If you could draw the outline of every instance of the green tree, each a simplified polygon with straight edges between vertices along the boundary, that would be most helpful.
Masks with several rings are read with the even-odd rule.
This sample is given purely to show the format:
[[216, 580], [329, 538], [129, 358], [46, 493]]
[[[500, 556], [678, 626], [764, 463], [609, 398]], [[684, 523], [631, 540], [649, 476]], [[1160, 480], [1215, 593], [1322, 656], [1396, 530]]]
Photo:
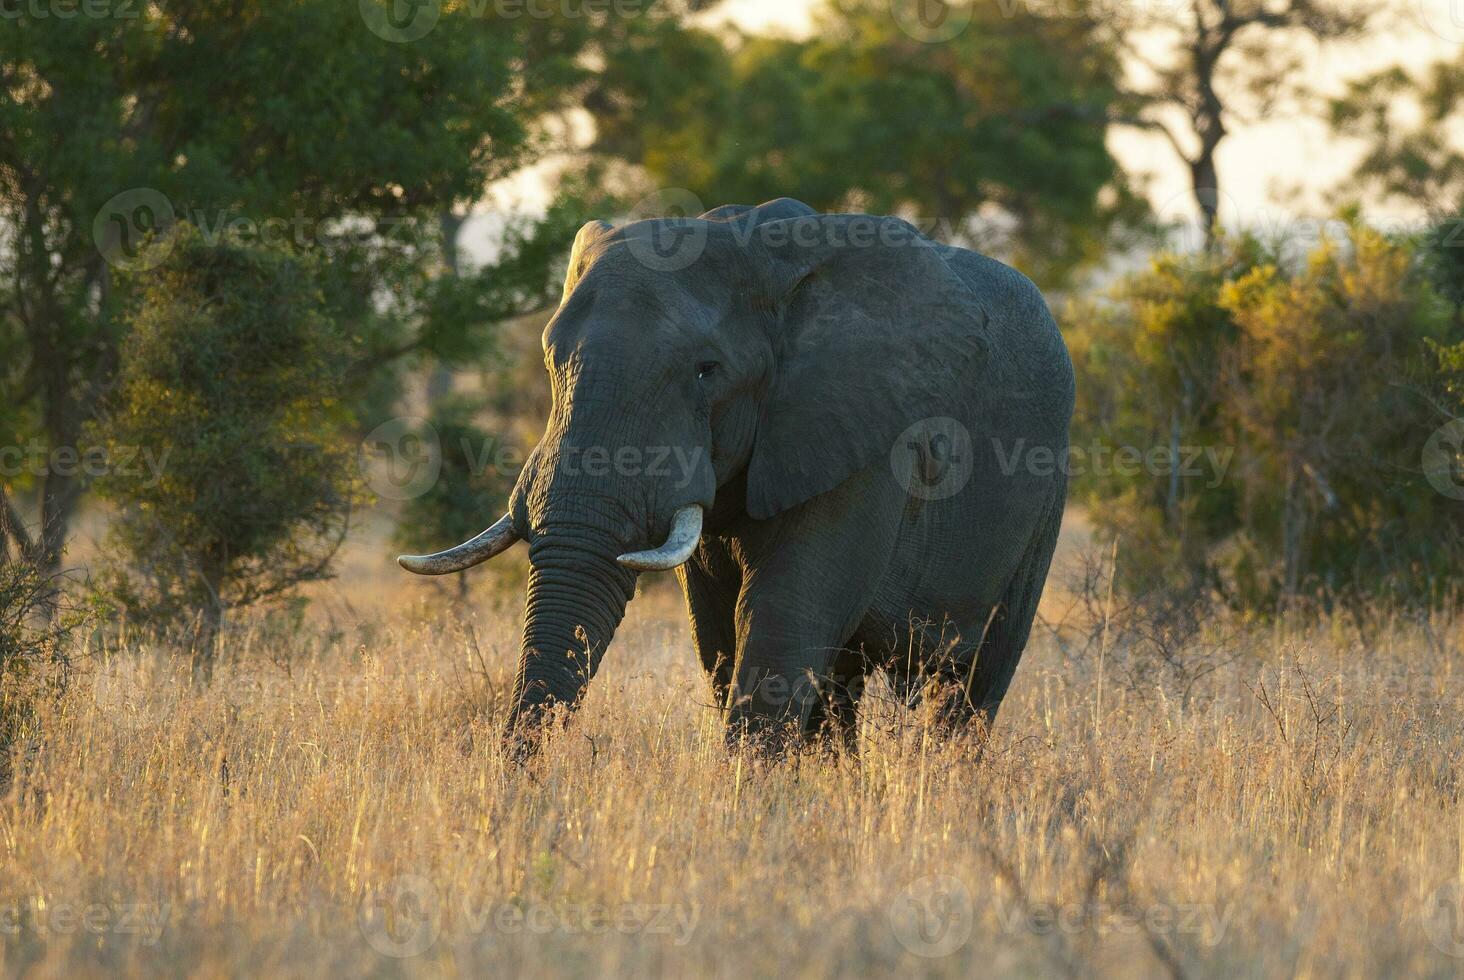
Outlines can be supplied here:
[[1062, 318], [1079, 382], [1073, 429], [1076, 446], [1074, 499], [1084, 499], [1102, 531], [1124, 537], [1126, 575], [1137, 592], [1186, 596], [1218, 587], [1207, 559], [1210, 546], [1234, 532], [1240, 522], [1234, 483], [1222, 480], [1216, 457], [1201, 458], [1194, 467], [1169, 466], [1166, 472], [1134, 474], [1132, 461], [1121, 469], [1114, 454], [1124, 446], [1145, 452], [1157, 447], [1172, 459], [1194, 446], [1225, 448], [1231, 445], [1224, 415], [1225, 391], [1221, 365], [1240, 335], [1232, 315], [1219, 301], [1223, 285], [1269, 259], [1253, 242], [1239, 241], [1229, 250], [1207, 257], [1161, 254], [1154, 257], [1148, 269], [1125, 279], [1107, 296], [1075, 302]]
[[1357, 36], [1369, 21], [1375, 8], [1357, 0], [1177, 0], [1167, 3], [1105, 4], [1102, 20], [1114, 46], [1139, 76], [1125, 86], [1123, 122], [1163, 134], [1189, 172], [1191, 191], [1201, 219], [1207, 250], [1219, 245], [1218, 215], [1222, 185], [1216, 158], [1235, 121], [1256, 121], [1309, 94], [1304, 71], [1304, 44], [1333, 42]]
[[1464, 92], [1464, 59], [1436, 63], [1417, 75], [1399, 65], [1350, 82], [1346, 92], [1330, 102], [1330, 121], [1335, 135], [1359, 138], [1366, 144], [1366, 153], [1356, 169], [1356, 177], [1382, 195], [1417, 205], [1438, 215], [1454, 210], [1464, 199], [1464, 158], [1451, 136], [1462, 114], [1460, 97]]
[[[481, 321], [450, 318], [453, 312], [478, 313], [462, 303], [439, 305], [431, 287], [439, 266], [436, 226], [440, 213], [478, 199], [485, 184], [519, 168], [548, 148], [537, 121], [571, 101], [587, 74], [579, 58], [604, 27], [605, 17], [499, 18], [481, 6], [444, 5], [433, 31], [409, 44], [366, 15], [386, 9], [328, 0], [137, 3], [88, 4], [85, 16], [49, 17], [24, 4], [0, 31], [0, 409], [0, 446], [42, 445], [44, 454], [75, 446], [113, 381], [125, 328], [118, 316], [133, 282], [120, 274], [156, 262], [158, 249], [141, 249], [144, 233], [172, 217], [192, 221], [209, 239], [246, 243], [262, 236], [329, 251], [331, 280], [322, 285], [338, 319], [361, 340], [360, 387], [381, 394], [390, 381], [386, 367], [410, 355], [466, 352]], [[0, 486], [0, 539], [40, 567], [54, 569], [86, 481], [69, 469], [47, 467], [36, 473], [8, 474]], [[34, 492], [37, 518], [26, 522], [20, 495]]]
[[1115, 55], [1098, 38], [1099, 25], [1091, 18], [1002, 11], [992, 4], [958, 4], [972, 22], [941, 44], [917, 40], [884, 3], [847, 2], [823, 6], [814, 36], [806, 40], [743, 36], [727, 49], [716, 37], [668, 23], [648, 26], [618, 44], [585, 100], [598, 125], [594, 151], [638, 164], [658, 187], [687, 189], [708, 205], [792, 196], [823, 210], [855, 208], [912, 215], [940, 237], [962, 239], [1008, 256], [1041, 279], [1056, 282], [1081, 263], [1097, 258], [1107, 235], [1122, 218], [1133, 218], [1139, 209], [1104, 142], [1121, 72]]
[[323, 314], [324, 299], [308, 262], [272, 250], [206, 245], [197, 231], [183, 226], [166, 264], [146, 277], [134, 308], [126, 318], [114, 410], [95, 427], [110, 460], [149, 458], [152, 466], [114, 466], [97, 484], [102, 497], [119, 508], [109, 538], [128, 569], [116, 584], [122, 601], [137, 618], [161, 624], [194, 618], [193, 661], [200, 679], [209, 675], [219, 629], [228, 610], [283, 596], [301, 582], [328, 577], [331, 560], [347, 529], [358, 478], [349, 432], [353, 420], [343, 398], [340, 364], [351, 359], [350, 339]]
[[[1128, 581], [1136, 588], [1218, 593], [1240, 607], [1264, 608], [1303, 595], [1327, 601], [1385, 594], [1411, 601], [1440, 597], [1464, 553], [1464, 522], [1456, 493], [1428, 461], [1449, 444], [1447, 423], [1464, 415], [1460, 381], [1464, 328], [1438, 294], [1414, 243], [1385, 237], [1352, 219], [1350, 241], [1322, 245], [1300, 264], [1290, 264], [1245, 239], [1211, 255], [1157, 258], [1151, 268], [1122, 282], [1105, 304], [1090, 304], [1068, 319], [1080, 392], [1076, 442], [1159, 450], [1160, 466], [1102, 466], [1079, 476], [1078, 493], [1102, 531], [1123, 535]], [[1214, 452], [1193, 458], [1193, 472], [1175, 474], [1185, 464], [1185, 446]]]

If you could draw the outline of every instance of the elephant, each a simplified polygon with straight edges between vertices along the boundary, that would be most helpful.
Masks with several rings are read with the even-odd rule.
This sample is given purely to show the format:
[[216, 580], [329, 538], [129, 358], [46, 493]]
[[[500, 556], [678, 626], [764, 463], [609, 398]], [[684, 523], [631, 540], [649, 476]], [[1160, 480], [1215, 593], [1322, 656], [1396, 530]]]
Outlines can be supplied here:
[[973, 251], [936, 242], [899, 217], [822, 213], [785, 197], [757, 206], [723, 206], [699, 216], [585, 224], [574, 240], [560, 302], [541, 338], [553, 401], [543, 438], [525, 462], [503, 517], [474, 539], [437, 554], [399, 557], [400, 565], [421, 575], [459, 572], [525, 540], [531, 565], [509, 730], [523, 732], [581, 701], [644, 571], [675, 569], [688, 609], [693, 641], [731, 738], [784, 746], [824, 732], [849, 740], [867, 676], [881, 668], [908, 703], [944, 691], [935, 714], [953, 732], [990, 728], [1028, 639], [1063, 519], [1074, 374], [1066, 346], [1040, 290], [1017, 270]]

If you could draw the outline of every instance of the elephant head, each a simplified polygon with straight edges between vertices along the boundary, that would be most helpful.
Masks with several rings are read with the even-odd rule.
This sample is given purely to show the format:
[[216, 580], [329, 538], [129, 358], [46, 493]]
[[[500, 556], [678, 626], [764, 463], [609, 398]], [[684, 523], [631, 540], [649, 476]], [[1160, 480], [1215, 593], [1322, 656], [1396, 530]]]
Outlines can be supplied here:
[[[971, 329], [972, 293], [944, 262], [939, 247], [901, 220], [860, 215], [823, 215], [785, 198], [756, 208], [727, 206], [697, 218], [644, 220], [620, 227], [594, 221], [581, 228], [573, 247], [560, 306], [544, 331], [543, 348], [553, 401], [545, 433], [523, 469], [506, 515], [478, 537], [440, 554], [398, 559], [410, 571], [431, 575], [457, 571], [495, 556], [521, 538], [528, 543], [531, 566], [513, 719], [523, 725], [554, 705], [572, 706], [580, 699], [624, 613], [639, 571], [672, 568], [690, 558], [701, 535], [735, 520], [768, 520], [807, 501], [889, 454], [894, 440], [914, 421], [941, 413], [942, 399], [981, 367], [988, 346]], [[919, 332], [890, 329], [899, 321], [920, 323]]]

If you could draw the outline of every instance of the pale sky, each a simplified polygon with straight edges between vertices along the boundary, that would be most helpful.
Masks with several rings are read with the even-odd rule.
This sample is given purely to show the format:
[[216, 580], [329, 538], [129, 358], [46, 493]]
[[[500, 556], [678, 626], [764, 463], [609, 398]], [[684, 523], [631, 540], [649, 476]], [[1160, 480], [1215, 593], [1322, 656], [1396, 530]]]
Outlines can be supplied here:
[[[1235, 124], [1218, 157], [1223, 198], [1220, 217], [1228, 225], [1264, 229], [1293, 225], [1299, 218], [1327, 217], [1329, 206], [1324, 195], [1342, 185], [1362, 152], [1361, 143], [1332, 137], [1323, 121], [1315, 116], [1285, 115], [1249, 125]], [[1438, 60], [1459, 58], [1464, 41], [1464, 0], [1379, 0], [1391, 4], [1369, 35], [1358, 41], [1324, 47], [1308, 44], [1303, 51], [1305, 79], [1323, 93], [1339, 93], [1347, 80], [1398, 63], [1418, 71]], [[1128, 171], [1149, 177], [1149, 197], [1157, 213], [1173, 221], [1193, 219], [1187, 172], [1162, 136], [1116, 129], [1110, 137], [1111, 150]], [[712, 20], [731, 23], [751, 32], [783, 31], [795, 35], [807, 34], [818, 0], [726, 0], [717, 7]], [[526, 207], [532, 210], [542, 196], [542, 178], [526, 175], [495, 193], [495, 202], [484, 209]], [[1368, 201], [1367, 215], [1374, 221], [1409, 222], [1419, 218], [1419, 209], [1404, 204]], [[465, 230], [474, 251], [491, 236], [496, 222], [484, 215]], [[1111, 0], [1152, 4], [1177, 3], [1183, 0]]]

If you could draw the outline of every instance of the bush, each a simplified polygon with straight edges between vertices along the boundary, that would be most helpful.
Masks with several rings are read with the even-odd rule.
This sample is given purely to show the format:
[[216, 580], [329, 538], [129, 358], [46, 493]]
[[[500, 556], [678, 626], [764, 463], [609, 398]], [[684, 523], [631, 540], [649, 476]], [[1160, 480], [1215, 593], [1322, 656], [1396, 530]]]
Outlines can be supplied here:
[[1140, 594], [1161, 586], [1181, 595], [1217, 594], [1239, 608], [1266, 609], [1307, 596], [1322, 601], [1381, 594], [1415, 602], [1439, 598], [1464, 552], [1464, 516], [1457, 499], [1436, 489], [1423, 470], [1424, 450], [1443, 424], [1464, 415], [1458, 368], [1464, 357], [1464, 323], [1436, 289], [1423, 250], [1408, 241], [1390, 239], [1353, 222], [1346, 242], [1324, 244], [1297, 265], [1250, 239], [1232, 240], [1218, 255], [1158, 256], [1149, 269], [1120, 283], [1107, 303], [1081, 306], [1069, 320], [1079, 393], [1075, 445], [1134, 446], [1154, 465], [1075, 472], [1075, 498], [1085, 500], [1100, 531], [1124, 538], [1120, 582]]
[[342, 379], [350, 363], [351, 347], [332, 321], [321, 313], [322, 301], [311, 266], [290, 254], [262, 249], [207, 245], [186, 229], [166, 264], [138, 285], [139, 302], [128, 319], [114, 407], [96, 433], [113, 461], [149, 447], [162, 466], [151, 474], [114, 470], [99, 481], [99, 492], [120, 509], [109, 539], [126, 570], [113, 578], [118, 598], [135, 618], [164, 627], [187, 622], [196, 672], [205, 679], [211, 670], [216, 638], [227, 610], [285, 596], [299, 583], [329, 577], [331, 561], [347, 529], [358, 481], [349, 431], [351, 413], [342, 403]]
[[93, 619], [94, 607], [68, 598], [57, 577], [44, 575], [29, 561], [0, 561], [0, 789], [9, 781], [12, 749], [34, 726], [36, 699], [64, 682], [71, 643], [78, 632]]

